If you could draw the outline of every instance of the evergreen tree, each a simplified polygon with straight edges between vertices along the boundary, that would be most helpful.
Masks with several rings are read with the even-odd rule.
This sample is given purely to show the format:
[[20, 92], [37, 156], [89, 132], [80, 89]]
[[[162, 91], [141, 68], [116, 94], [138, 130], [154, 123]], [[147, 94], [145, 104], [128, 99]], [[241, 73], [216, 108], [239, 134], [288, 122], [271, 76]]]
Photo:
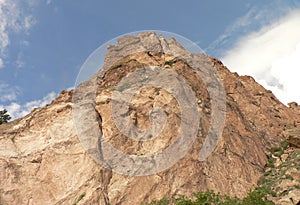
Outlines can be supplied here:
[[8, 114], [6, 109], [2, 110], [0, 112], [0, 125], [8, 122], [11, 118], [9, 114]]

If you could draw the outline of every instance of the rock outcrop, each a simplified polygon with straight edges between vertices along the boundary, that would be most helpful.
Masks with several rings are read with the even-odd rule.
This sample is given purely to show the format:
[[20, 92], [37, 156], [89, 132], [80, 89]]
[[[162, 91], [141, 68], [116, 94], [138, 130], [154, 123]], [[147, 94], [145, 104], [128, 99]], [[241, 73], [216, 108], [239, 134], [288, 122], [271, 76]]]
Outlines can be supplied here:
[[[142, 33], [137, 36], [129, 36], [121, 38], [116, 45], [112, 45], [108, 49], [103, 68], [87, 82], [82, 83], [76, 91], [65, 91], [49, 105], [33, 110], [28, 116], [0, 126], [0, 204], [102, 204], [138, 204], [156, 199], [181, 195], [191, 195], [191, 193], [211, 189], [226, 195], [244, 197], [258, 182], [259, 178], [263, 175], [267, 161], [267, 152], [270, 147], [277, 146], [285, 137], [284, 131], [288, 127], [297, 127], [300, 119], [298, 113], [282, 104], [272, 93], [261, 86], [251, 77], [231, 73], [219, 60], [200, 54], [193, 54], [187, 51], [173, 39], [166, 39], [153, 33]], [[180, 123], [185, 120], [180, 118], [181, 110], [176, 98], [164, 89], [151, 86], [142, 89], [132, 97], [127, 115], [130, 122], [143, 131], [152, 125], [150, 110], [159, 106], [165, 114], [167, 122], [158, 138], [150, 141], [137, 141], [129, 138], [121, 132], [113, 120], [111, 108], [114, 91], [122, 92], [128, 85], [117, 87], [120, 81], [138, 68], [146, 69], [163, 68], [184, 78], [196, 97], [197, 109], [200, 115], [200, 121], [195, 140], [183, 158], [169, 168], [147, 176], [123, 175], [94, 159], [101, 156], [101, 147], [104, 140], [128, 155], [149, 156], [154, 155], [167, 147], [175, 141], [179, 131]], [[199, 153], [211, 128], [212, 110], [211, 93], [207, 85], [218, 87], [213, 80], [208, 82], [202, 79], [214, 79], [216, 74], [200, 65], [201, 77], [192, 66], [194, 62], [187, 62], [179, 56], [188, 56], [192, 59], [198, 59], [209, 68], [214, 68], [224, 87], [225, 95], [226, 119], [224, 127], [214, 150], [205, 160], [199, 160]], [[76, 119], [82, 122], [80, 132], [74, 123], [72, 111], [76, 103], [86, 106], [93, 106], [94, 112], [90, 115], [74, 115]], [[87, 136], [97, 128], [103, 135], [103, 139], [92, 139], [84, 144], [79, 136], [86, 132]], [[92, 125], [87, 123], [89, 117], [97, 119], [97, 123]], [[85, 150], [87, 145], [94, 145], [96, 149]], [[87, 97], [91, 101], [86, 102], [80, 97]]]
[[263, 186], [271, 190], [272, 194], [268, 198], [276, 204], [281, 205], [296, 205], [300, 203], [300, 150], [288, 145], [287, 141], [283, 141], [279, 147], [275, 147], [270, 150], [271, 151], [267, 165], [266, 171], [260, 181], [260, 186]]

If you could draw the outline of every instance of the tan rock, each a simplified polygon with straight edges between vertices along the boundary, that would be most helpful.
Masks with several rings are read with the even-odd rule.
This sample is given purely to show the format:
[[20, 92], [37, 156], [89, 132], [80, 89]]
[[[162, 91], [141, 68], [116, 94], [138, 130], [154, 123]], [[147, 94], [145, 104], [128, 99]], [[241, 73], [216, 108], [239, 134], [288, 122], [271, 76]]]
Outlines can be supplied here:
[[282, 154], [281, 157], [282, 162], [285, 162], [287, 159], [289, 155], [287, 154]]
[[277, 205], [295, 205], [299, 204], [300, 200], [300, 190], [291, 190], [287, 195], [283, 197], [279, 200], [276, 202], [274, 203]]
[[[298, 169], [294, 167], [290, 169], [286, 172], [286, 174], [291, 176], [292, 177], [294, 178], [292, 179], [299, 180], [300, 180], [300, 170], [298, 170]], [[300, 182], [298, 182], [298, 183], [300, 187]]]
[[288, 142], [291, 143], [289, 144], [298, 148], [300, 148], [300, 130], [299, 128], [296, 132], [294, 129], [293, 134], [290, 134], [288, 138]]
[[[194, 192], [210, 189], [233, 196], [243, 197], [255, 186], [262, 175], [267, 161], [266, 153], [269, 148], [278, 144], [283, 138], [282, 133], [284, 125], [293, 123], [299, 116], [280, 102], [271, 92], [266, 90], [249, 76], [239, 76], [230, 72], [219, 60], [200, 54], [192, 54], [185, 50], [173, 39], [166, 39], [153, 33], [142, 33], [137, 36], [120, 39], [117, 45], [110, 46], [106, 55], [104, 67], [88, 81], [81, 84], [75, 93], [68, 91], [64, 92], [48, 106], [36, 109], [24, 118], [0, 126], [0, 199], [3, 204], [73, 204], [79, 200], [78, 204], [137, 204], [154, 199], [184, 195], [190, 196]], [[153, 69], [157, 66], [165, 65], [168, 60], [168, 66], [163, 69], [170, 69], [186, 79], [196, 97], [195, 103], [200, 112], [201, 120], [196, 140], [182, 159], [167, 169], [149, 176], [131, 176], [121, 175], [105, 168], [93, 159], [101, 156], [102, 141], [97, 138], [88, 138], [91, 133], [98, 134], [98, 128], [104, 133], [103, 138], [123, 152], [139, 156], [148, 154], [150, 156], [168, 147], [175, 139], [181, 122], [187, 119], [180, 119], [180, 107], [174, 96], [161, 89], [147, 88], [132, 97], [132, 103], [129, 107], [130, 124], [134, 124], [141, 129], [147, 129], [158, 112], [151, 114], [151, 110], [156, 107], [163, 108], [167, 122], [158, 139], [141, 142], [125, 137], [117, 128], [112, 119], [110, 107], [112, 92], [117, 84], [126, 76], [138, 67]], [[205, 66], [201, 67], [203, 76], [195, 75], [195, 71], [187, 63], [169, 54], [174, 50], [182, 56], [190, 56], [196, 59], [200, 58], [210, 68], [215, 68], [223, 82], [226, 93], [226, 118], [225, 127], [212, 154], [203, 161], [199, 161], [199, 154], [210, 126], [212, 108], [208, 91], [202, 78], [213, 79], [215, 74]], [[81, 128], [86, 137], [84, 142], [79, 140], [79, 135], [74, 125], [72, 109], [78, 101], [82, 107], [92, 106], [93, 112], [80, 111]], [[76, 98], [79, 96], [93, 96], [92, 101]], [[92, 117], [98, 121], [92, 125], [87, 122]], [[214, 81], [207, 82], [211, 87], [217, 86]], [[86, 150], [85, 144], [94, 149]], [[131, 51], [137, 52], [128, 56]], [[158, 128], [162, 123], [156, 123]], [[145, 52], [146, 48], [152, 52]]]

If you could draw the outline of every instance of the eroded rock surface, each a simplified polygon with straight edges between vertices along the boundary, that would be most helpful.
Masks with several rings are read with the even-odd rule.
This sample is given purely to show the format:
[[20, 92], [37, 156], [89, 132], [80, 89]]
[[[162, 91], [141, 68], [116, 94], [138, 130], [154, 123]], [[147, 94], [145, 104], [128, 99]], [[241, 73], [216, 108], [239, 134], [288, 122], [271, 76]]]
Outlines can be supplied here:
[[[153, 33], [142, 33], [137, 36], [129, 36], [120, 39], [117, 45], [110, 46], [106, 55], [104, 67], [90, 80], [80, 85], [75, 94], [71, 91], [65, 91], [49, 105], [34, 110], [23, 118], [0, 126], [0, 203], [5, 204], [102, 204], [126, 204], [130, 205], [161, 198], [182, 195], [190, 195], [195, 192], [211, 189], [226, 195], [243, 197], [255, 186], [265, 170], [267, 160], [266, 151], [276, 145], [286, 137], [283, 133], [287, 126], [298, 126], [299, 116], [293, 109], [285, 106], [269, 91], [265, 89], [250, 76], [240, 76], [230, 72], [219, 60], [200, 54], [192, 54], [186, 50], [173, 39], [166, 39]], [[112, 120], [111, 105], [112, 92], [118, 82], [138, 67], [146, 69], [157, 66], [172, 70], [184, 78], [192, 89], [197, 99], [197, 104], [201, 119], [196, 139], [186, 155], [172, 167], [158, 173], [147, 176], [127, 176], [116, 173], [96, 162], [93, 158], [98, 157], [101, 152], [95, 149], [86, 150], [79, 139], [73, 120], [72, 108], [78, 102], [85, 106], [92, 105], [97, 116], [82, 116], [82, 127], [86, 126], [86, 135], [90, 134], [97, 126], [103, 134], [104, 139], [120, 150], [128, 154], [145, 155], [155, 154], [171, 144], [177, 134], [181, 119], [179, 114], [180, 110], [178, 104], [172, 95], [162, 89], [151, 87], [142, 89], [132, 99], [130, 109], [127, 113], [132, 123], [142, 130], [150, 126], [149, 111], [155, 107], [161, 107], [167, 115], [168, 122], [160, 136], [153, 141], [139, 142], [129, 139], [119, 131]], [[211, 114], [211, 104], [209, 92], [203, 79], [189, 66], [193, 63], [182, 61], [176, 54], [183, 56], [197, 57], [217, 70], [226, 92], [226, 119], [225, 126], [214, 152], [204, 161], [199, 161], [199, 153], [210, 126]], [[204, 69], [202, 73], [204, 77], [213, 79], [216, 74]], [[96, 117], [98, 124], [83, 124], [88, 120], [84, 117]], [[98, 139], [92, 139], [88, 142], [99, 148]], [[91, 96], [87, 102], [77, 96]]]

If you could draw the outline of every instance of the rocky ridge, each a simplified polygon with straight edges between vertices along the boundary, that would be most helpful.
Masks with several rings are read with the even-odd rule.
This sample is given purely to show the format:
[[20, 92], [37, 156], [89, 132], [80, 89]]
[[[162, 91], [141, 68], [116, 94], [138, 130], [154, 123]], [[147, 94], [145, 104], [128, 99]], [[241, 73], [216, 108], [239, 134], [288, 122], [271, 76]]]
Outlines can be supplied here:
[[[268, 160], [267, 153], [270, 148], [278, 145], [286, 136], [285, 130], [298, 127], [299, 116], [294, 107], [286, 107], [269, 91], [265, 89], [251, 77], [231, 73], [219, 60], [200, 54], [192, 54], [187, 51], [173, 39], [166, 39], [153, 33], [142, 33], [135, 36], [122, 37], [117, 44], [109, 47], [103, 68], [93, 77], [89, 81], [82, 83], [76, 91], [65, 91], [49, 105], [33, 110], [28, 116], [0, 126], [0, 203], [5, 204], [116, 204], [137, 204], [155, 199], [172, 197], [210, 189], [227, 195], [242, 197], [255, 187], [265, 170], [265, 166]], [[195, 142], [189, 150], [186, 156], [173, 166], [168, 169], [149, 176], [127, 176], [116, 173], [102, 166], [91, 157], [91, 153], [86, 151], [78, 137], [73, 120], [72, 108], [78, 93], [83, 96], [92, 96], [96, 112], [100, 116], [98, 125], [108, 141], [123, 152], [142, 155], [157, 152], [170, 144], [176, 134], [180, 120], [178, 116], [178, 104], [167, 92], [153, 88], [148, 88], [141, 91], [139, 95], [134, 96], [129, 116], [133, 123], [142, 129], [149, 126], [148, 110], [156, 105], [164, 108], [168, 114], [169, 123], [165, 128], [160, 140], [141, 144], [126, 138], [119, 132], [111, 121], [110, 100], [115, 85], [124, 77], [136, 68], [142, 66], [163, 66], [183, 76], [187, 80], [199, 102], [198, 109], [202, 120]], [[223, 132], [213, 153], [205, 161], [199, 161], [199, 152], [204, 142], [204, 137], [210, 128], [211, 110], [210, 96], [201, 77], [195, 75], [188, 63], [176, 58], [172, 51], [185, 55], [196, 55], [216, 69], [223, 83], [226, 94], [226, 120]], [[213, 78], [214, 73], [204, 70], [208, 77]]]

